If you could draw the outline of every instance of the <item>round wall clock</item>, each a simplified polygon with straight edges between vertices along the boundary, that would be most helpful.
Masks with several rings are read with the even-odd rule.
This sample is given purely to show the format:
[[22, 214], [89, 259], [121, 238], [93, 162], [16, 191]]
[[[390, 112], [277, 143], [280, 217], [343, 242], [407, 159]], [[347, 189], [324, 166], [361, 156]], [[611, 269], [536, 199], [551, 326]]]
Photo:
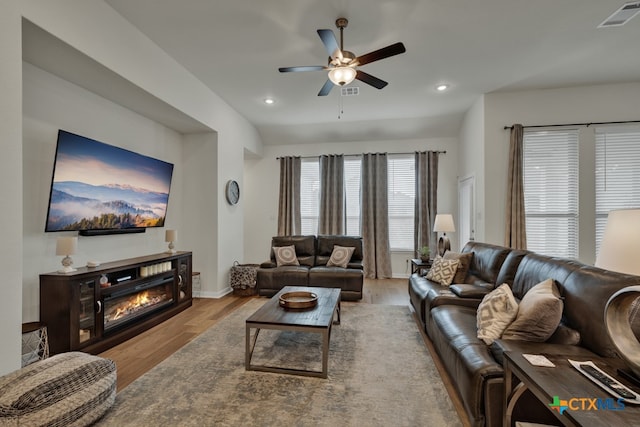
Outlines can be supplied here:
[[225, 195], [227, 200], [229, 204], [234, 205], [238, 203], [240, 196], [240, 191], [239, 184], [234, 180], [229, 180], [226, 185]]

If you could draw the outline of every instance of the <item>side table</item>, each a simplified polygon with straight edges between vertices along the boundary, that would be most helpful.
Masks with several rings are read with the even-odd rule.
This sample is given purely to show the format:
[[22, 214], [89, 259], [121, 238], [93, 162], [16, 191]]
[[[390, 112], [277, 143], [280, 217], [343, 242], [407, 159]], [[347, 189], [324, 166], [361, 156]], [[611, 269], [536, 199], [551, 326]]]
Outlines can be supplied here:
[[413, 274], [417, 272], [421, 275], [423, 271], [427, 271], [431, 268], [432, 264], [432, 260], [430, 259], [427, 261], [423, 261], [420, 259], [411, 259], [411, 274]]
[[[503, 406], [503, 427], [511, 427], [516, 420], [511, 419], [518, 400], [526, 390], [530, 390], [533, 394], [555, 417], [563, 426], [625, 426], [636, 425], [640, 419], [640, 407], [636, 405], [626, 404], [622, 408], [617, 399], [589, 380], [569, 364], [567, 355], [545, 355], [556, 367], [541, 367], [530, 364], [519, 352], [509, 351], [504, 353], [504, 380], [505, 400]], [[589, 357], [576, 357], [572, 359], [582, 361], [591, 360], [601, 369], [635, 391], [639, 389], [617, 374], [617, 369], [625, 367], [622, 359], [602, 358], [594, 355]]]
[[46, 325], [39, 322], [30, 322], [22, 324], [22, 347], [21, 366], [24, 367], [36, 361], [45, 359], [49, 357], [49, 352], [48, 337]]

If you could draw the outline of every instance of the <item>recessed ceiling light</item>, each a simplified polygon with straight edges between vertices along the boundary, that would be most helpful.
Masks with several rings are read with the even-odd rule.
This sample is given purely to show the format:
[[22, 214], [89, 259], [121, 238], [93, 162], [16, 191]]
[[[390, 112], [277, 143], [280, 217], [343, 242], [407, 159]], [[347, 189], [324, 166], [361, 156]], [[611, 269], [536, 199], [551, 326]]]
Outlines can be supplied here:
[[449, 85], [445, 84], [441, 84], [437, 86], [436, 85], [436, 90], [441, 92], [447, 90], [449, 87]]
[[271, 98], [266, 98], [265, 100], [264, 98], [264, 103], [270, 105], [275, 103], [275, 100]]

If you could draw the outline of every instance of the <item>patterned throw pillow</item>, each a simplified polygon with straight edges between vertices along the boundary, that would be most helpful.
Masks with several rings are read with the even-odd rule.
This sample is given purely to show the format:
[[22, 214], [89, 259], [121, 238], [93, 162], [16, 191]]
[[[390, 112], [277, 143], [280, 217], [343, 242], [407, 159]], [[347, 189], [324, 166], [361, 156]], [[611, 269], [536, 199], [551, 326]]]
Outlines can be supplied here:
[[292, 246], [273, 247], [276, 263], [278, 267], [283, 266], [291, 265], [296, 266], [300, 265], [297, 258], [294, 245], [290, 245]]
[[518, 304], [508, 284], [503, 284], [484, 297], [477, 309], [477, 337], [482, 340], [488, 345], [492, 344], [494, 340], [500, 338], [505, 330], [517, 316], [518, 312]]
[[355, 247], [345, 247], [334, 245], [334, 247], [330, 258], [327, 263], [327, 266], [335, 266], [339, 267], [346, 268], [350, 260], [352, 255], [355, 250]]
[[433, 264], [431, 268], [428, 272], [426, 276], [427, 279], [440, 283], [441, 285], [448, 286], [451, 284], [453, 279], [455, 275], [459, 264], [459, 260], [446, 260], [439, 256], [437, 256], [433, 262]]

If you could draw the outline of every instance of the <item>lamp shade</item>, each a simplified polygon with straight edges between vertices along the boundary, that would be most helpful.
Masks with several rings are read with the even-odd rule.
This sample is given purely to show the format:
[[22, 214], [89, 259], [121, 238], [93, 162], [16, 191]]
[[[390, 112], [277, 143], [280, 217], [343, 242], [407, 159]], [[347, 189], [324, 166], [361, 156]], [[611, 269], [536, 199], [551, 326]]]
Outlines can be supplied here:
[[61, 256], [66, 256], [75, 254], [77, 249], [77, 237], [58, 237], [56, 245], [56, 255]]
[[351, 83], [355, 79], [356, 75], [356, 70], [350, 67], [344, 66], [340, 66], [334, 68], [329, 71], [328, 76], [331, 81], [336, 85], [342, 86]]
[[629, 274], [640, 275], [640, 209], [623, 209], [610, 211], [605, 229], [603, 238], [595, 264], [598, 267], [609, 270]]
[[177, 241], [177, 230], [166, 230], [165, 235], [165, 242], [173, 242]]
[[437, 214], [434, 223], [434, 227], [433, 231], [438, 232], [455, 232], [455, 228], [452, 214]]

